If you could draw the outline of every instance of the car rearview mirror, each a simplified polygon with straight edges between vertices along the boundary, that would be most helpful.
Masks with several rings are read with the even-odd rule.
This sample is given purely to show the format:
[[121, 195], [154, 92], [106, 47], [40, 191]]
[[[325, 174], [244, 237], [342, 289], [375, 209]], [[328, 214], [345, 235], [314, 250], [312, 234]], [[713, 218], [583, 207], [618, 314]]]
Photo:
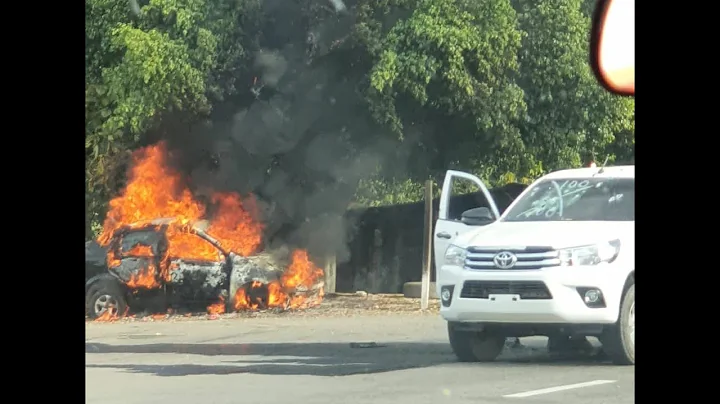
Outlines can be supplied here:
[[494, 219], [489, 208], [485, 207], [480, 207], [471, 209], [470, 209], [462, 213], [461, 218], [461, 222], [467, 225], [472, 226], [480, 226], [488, 224], [494, 221]]
[[593, 16], [591, 36], [591, 50], [590, 60], [593, 71], [599, 82], [608, 90], [618, 95], [634, 96], [635, 92], [635, 5], [635, 0], [599, 0], [596, 5], [596, 9]]

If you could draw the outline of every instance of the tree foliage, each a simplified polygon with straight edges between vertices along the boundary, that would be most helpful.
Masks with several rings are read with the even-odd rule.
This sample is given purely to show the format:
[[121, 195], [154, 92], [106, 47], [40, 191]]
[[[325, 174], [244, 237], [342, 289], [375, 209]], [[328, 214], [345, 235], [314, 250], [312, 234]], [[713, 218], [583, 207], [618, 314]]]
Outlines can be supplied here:
[[245, 64], [245, 45], [253, 40], [243, 30], [245, 22], [258, 12], [260, 0], [150, 0], [140, 8], [135, 1], [119, 0], [87, 0], [86, 5], [86, 194], [87, 208], [95, 214], [102, 209], [102, 204], [117, 185], [118, 167], [126, 151], [136, 145], [143, 135], [160, 123], [163, 117], [175, 113], [181, 113], [189, 120], [209, 113], [213, 103], [236, 91], [233, 84]]
[[[485, 43], [498, 32], [513, 32], [512, 38], [522, 38], [521, 44], [512, 43], [513, 52], [509, 57], [493, 59], [487, 49], [482, 53], [487, 66], [507, 69], [503, 78], [517, 96], [509, 103], [494, 92], [486, 104], [455, 103], [470, 108], [446, 109], [451, 120], [431, 118], [442, 123], [445, 132], [431, 134], [444, 139], [432, 143], [455, 144], [457, 149], [445, 148], [439, 152], [457, 161], [440, 160], [437, 168], [441, 171], [454, 164], [469, 170], [495, 185], [516, 181], [525, 182], [549, 170], [578, 166], [594, 159], [627, 162], [634, 156], [634, 99], [618, 97], [610, 94], [597, 84], [588, 63], [590, 16], [595, 3], [590, 0], [522, 0], [487, 2], [475, 2], [428, 0], [415, 3], [411, 16], [392, 26], [385, 42], [375, 48], [380, 50], [372, 74], [371, 93], [380, 92], [385, 96], [371, 102], [378, 119], [401, 129], [403, 120], [395, 118], [407, 101], [397, 96], [408, 93], [425, 107], [447, 106], [441, 93], [428, 94], [427, 88], [444, 88], [429, 84], [442, 77], [444, 72], [453, 70], [452, 59], [446, 54], [441, 58], [445, 65], [434, 70], [433, 46], [422, 41], [430, 30], [437, 42], [446, 44], [454, 38], [459, 30], [443, 30], [442, 21], [448, 22], [451, 27], [466, 26], [473, 17], [483, 16], [476, 7], [483, 5], [491, 8], [496, 14], [501, 9], [517, 23], [512, 26], [494, 24], [495, 32], [484, 27]], [[502, 132], [487, 130], [493, 127], [480, 125], [474, 128], [458, 125], [468, 111], [476, 117], [502, 117]], [[450, 10], [444, 20], [425, 18], [426, 10], [433, 10], [433, 16], [443, 15], [440, 10]], [[456, 99], [468, 95], [456, 87], [452, 93]], [[492, 105], [498, 106], [498, 111], [515, 111], [504, 116], [493, 112]], [[401, 44], [403, 58], [398, 57], [396, 42]], [[408, 6], [408, 1], [391, 4], [397, 7]], [[492, 154], [493, 147], [503, 140], [496, 152]], [[426, 107], [419, 114], [429, 115]], [[383, 24], [364, 24], [377, 28]], [[468, 132], [474, 138], [467, 143]], [[389, 90], [386, 83], [396, 84]]]
[[582, 11], [584, 0], [515, 0], [519, 13], [520, 28], [527, 32], [520, 55], [521, 72], [519, 80], [523, 88], [528, 109], [527, 117], [519, 123], [526, 145], [548, 170], [577, 166], [594, 158], [604, 157], [606, 148], [615, 141], [615, 134], [625, 131], [634, 131], [634, 100], [611, 95], [598, 85], [588, 64], [590, 19]]
[[387, 115], [381, 118], [401, 134], [402, 124], [396, 114], [395, 100], [398, 95], [405, 95], [421, 106], [426, 106], [448, 115], [458, 114], [472, 117], [479, 132], [492, 131], [499, 135], [503, 135], [507, 120], [517, 118], [523, 110], [522, 93], [512, 80], [512, 75], [518, 67], [516, 54], [520, 46], [521, 34], [516, 29], [515, 13], [506, 0], [491, 0], [480, 2], [465, 0], [420, 0], [408, 19], [397, 22], [385, 37], [381, 57], [370, 73], [371, 89], [377, 93], [380, 101], [389, 102]]
[[[400, 139], [405, 139], [409, 128], [421, 126], [423, 134], [407, 140], [418, 143], [412, 160], [424, 162], [430, 172], [416, 169], [410, 170], [422, 176], [452, 164], [475, 165], [480, 161], [505, 170], [516, 170], [524, 148], [515, 121], [526, 113], [522, 90], [515, 82], [518, 66], [517, 54], [521, 44], [522, 33], [517, 28], [516, 14], [508, 0], [490, 0], [482, 2], [467, 0], [428, 0], [379, 2], [368, 0], [362, 3], [356, 31], [360, 43], [366, 47], [369, 57], [376, 61], [370, 70], [367, 97], [374, 117], [389, 127]], [[406, 17], [392, 18], [403, 13]]]
[[[368, 179], [361, 183], [357, 195], [365, 204], [408, 202], [422, 194], [420, 182], [428, 177], [440, 181], [446, 168], [468, 169], [494, 184], [525, 182], [549, 170], [576, 166], [590, 159], [630, 162], [634, 155], [634, 99], [612, 96], [597, 84], [588, 66], [588, 34], [593, 0], [359, 0], [345, 3], [298, 0], [86, 0], [86, 182], [87, 228], [103, 214], [104, 204], [122, 182], [122, 166], [128, 151], [140, 144], [148, 133], [178, 117], [191, 124], [238, 96], [278, 106], [295, 104], [309, 93], [289, 94], [294, 89], [320, 87], [306, 81], [324, 76], [323, 87], [334, 88], [337, 105], [363, 106], [354, 118], [366, 113], [375, 123], [339, 131], [357, 146], [381, 142], [397, 146], [383, 148], [385, 160], [380, 173], [368, 172]], [[270, 89], [255, 84], [255, 53], [270, 45], [269, 55], [282, 50], [298, 60], [302, 68], [291, 67], [293, 77]], [[331, 78], [346, 87], [328, 85]], [[343, 122], [336, 115], [325, 122]], [[364, 130], [379, 125], [386, 130]]]

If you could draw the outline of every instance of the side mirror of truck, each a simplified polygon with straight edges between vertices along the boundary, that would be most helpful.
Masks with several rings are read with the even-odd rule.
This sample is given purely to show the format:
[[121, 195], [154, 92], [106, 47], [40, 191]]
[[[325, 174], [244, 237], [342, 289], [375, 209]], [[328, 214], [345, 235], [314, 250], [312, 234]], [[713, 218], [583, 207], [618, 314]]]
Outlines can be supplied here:
[[461, 218], [461, 222], [467, 225], [472, 226], [482, 226], [491, 223], [495, 220], [490, 212], [489, 208], [485, 207], [479, 207], [477, 208], [470, 209], [462, 213]]

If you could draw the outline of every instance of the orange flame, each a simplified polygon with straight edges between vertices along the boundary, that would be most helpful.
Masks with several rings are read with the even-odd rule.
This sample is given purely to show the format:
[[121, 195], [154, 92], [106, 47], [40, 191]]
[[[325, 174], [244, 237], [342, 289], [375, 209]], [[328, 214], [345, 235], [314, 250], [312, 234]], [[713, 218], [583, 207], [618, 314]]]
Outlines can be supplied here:
[[[119, 196], [110, 201], [110, 208], [97, 241], [102, 245], [109, 245], [117, 229], [161, 218], [172, 219], [166, 230], [168, 244], [165, 256], [156, 258], [147, 246], [137, 246], [130, 252], [133, 256], [149, 258], [145, 269], [134, 274], [127, 285], [132, 288], [160, 288], [161, 282], [169, 280], [169, 272], [175, 269], [169, 262], [174, 258], [211, 261], [222, 259], [216, 248], [206, 241], [194, 235], [190, 224], [210, 215], [209, 225], [205, 232], [216, 240], [226, 250], [242, 256], [249, 256], [256, 252], [262, 243], [263, 224], [257, 221], [258, 214], [255, 200], [252, 195], [242, 199], [238, 194], [218, 192], [211, 194], [210, 207], [196, 200], [180, 174], [167, 165], [167, 148], [163, 142], [134, 152], [127, 185]], [[271, 307], [299, 307], [306, 304], [304, 296], [294, 295], [298, 287], [311, 288], [324, 272], [311, 263], [305, 250], [295, 250], [292, 255], [292, 262], [283, 276], [280, 283], [267, 285], [267, 305]], [[259, 308], [258, 303], [244, 295], [246, 290], [241, 288], [235, 296], [235, 309]], [[110, 248], [108, 254], [108, 266], [113, 267], [120, 265], [122, 257], [116, 257], [114, 249]], [[225, 308], [224, 301], [207, 307], [209, 313]]]
[[126, 307], [125, 312], [121, 315], [119, 317], [117, 311], [113, 310], [107, 310], [94, 320], [94, 321], [99, 322], [113, 322], [126, 317], [129, 310], [130, 309]]
[[[141, 271], [132, 275], [131, 279], [127, 283], [128, 287], [133, 288], [148, 288], [146, 289], [158, 288], [161, 286], [158, 277], [160, 275], [155, 264], [150, 260], [146, 267]], [[130, 256], [154, 259], [154, 255], [150, 246], [144, 245], [136, 245], [126, 253]], [[115, 258], [114, 253], [113, 254], [113, 258]]]
[[248, 292], [252, 292], [252, 289], [259, 289], [263, 287], [262, 283], [257, 281], [253, 281], [248, 289], [242, 288], [238, 289], [236, 293], [234, 306], [236, 310], [246, 309], [250, 309], [254, 310], [260, 308], [260, 302], [252, 298], [248, 294]]
[[[295, 292], [300, 289], [310, 290], [324, 275], [323, 271], [310, 261], [307, 251], [298, 249], [293, 251], [291, 263], [281, 278], [279, 282], [275, 281], [265, 285], [256, 281], [252, 282], [247, 288], [241, 288], [236, 292], [234, 306], [236, 310], [266, 308], [276, 308], [293, 309], [313, 306], [319, 304], [323, 295], [322, 287], [317, 293], [314, 300], [308, 300], [307, 296]], [[253, 296], [254, 292], [259, 293], [261, 297], [266, 299], [266, 303]]]
[[[188, 259], [209, 260], [218, 260], [217, 252], [210, 244], [188, 234], [190, 229], [186, 224], [202, 219], [206, 213], [205, 205], [195, 200], [179, 174], [167, 166], [165, 143], [160, 143], [137, 151], [133, 155], [133, 164], [130, 171], [130, 179], [122, 194], [110, 201], [110, 209], [105, 220], [102, 233], [98, 238], [99, 244], [106, 245], [111, 241], [114, 232], [123, 226], [129, 226], [134, 223], [162, 218], [173, 218], [172, 234], [168, 234], [168, 256]], [[254, 199], [250, 197], [243, 201], [238, 194], [231, 193], [216, 193], [212, 195], [212, 202], [217, 208], [206, 232], [217, 240], [227, 250], [245, 256], [252, 254], [261, 245], [263, 225], [253, 219], [258, 215]]]
[[262, 225], [254, 221], [254, 217], [258, 216], [255, 200], [251, 197], [241, 202], [240, 195], [233, 193], [215, 193], [212, 197], [212, 202], [218, 208], [207, 232], [221, 243], [225, 250], [234, 252], [242, 256], [250, 256], [262, 242]]
[[322, 278], [324, 274], [322, 270], [314, 265], [310, 260], [307, 251], [303, 250], [295, 250], [292, 254], [292, 261], [280, 280], [285, 288], [294, 289], [302, 286], [306, 288], [312, 287], [318, 280]]
[[212, 304], [211, 305], [207, 307], [207, 310], [208, 314], [221, 314], [225, 313], [225, 304], [224, 299], [221, 295], [219, 302]]
[[133, 165], [130, 171], [130, 178], [122, 194], [109, 202], [109, 210], [105, 219], [102, 232], [98, 238], [100, 244], [105, 245], [110, 242], [114, 231], [124, 225], [128, 225], [137, 222], [162, 218], [175, 218], [179, 221], [186, 223], [190, 221], [200, 219], [205, 213], [205, 207], [194, 200], [190, 191], [183, 184], [181, 176], [166, 165], [166, 151], [164, 143], [135, 151], [133, 155]]
[[109, 322], [114, 321], [118, 318], [116, 313], [114, 313], [109, 310], [103, 312], [100, 316], [95, 319], [95, 321], [102, 322]]

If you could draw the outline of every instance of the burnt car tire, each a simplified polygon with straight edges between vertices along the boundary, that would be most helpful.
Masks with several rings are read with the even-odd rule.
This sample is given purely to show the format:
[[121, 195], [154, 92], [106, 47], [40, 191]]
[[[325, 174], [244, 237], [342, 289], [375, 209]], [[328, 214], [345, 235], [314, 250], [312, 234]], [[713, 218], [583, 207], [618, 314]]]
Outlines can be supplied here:
[[448, 322], [448, 333], [450, 344], [456, 356], [460, 362], [487, 362], [494, 361], [500, 354], [504, 348], [506, 339], [504, 336], [489, 334], [485, 332], [465, 331], [458, 330], [452, 322]]
[[614, 324], [605, 328], [601, 336], [600, 340], [602, 344], [604, 354], [608, 356], [615, 365], [622, 365], [626, 366], [635, 364], [635, 287], [633, 283], [625, 290], [620, 309], [618, 321]]
[[110, 277], [106, 277], [98, 280], [90, 286], [86, 295], [86, 302], [87, 314], [90, 319], [96, 319], [102, 315], [108, 309], [113, 310], [117, 316], [123, 315], [126, 311], [128, 306], [123, 289], [116, 279]]

